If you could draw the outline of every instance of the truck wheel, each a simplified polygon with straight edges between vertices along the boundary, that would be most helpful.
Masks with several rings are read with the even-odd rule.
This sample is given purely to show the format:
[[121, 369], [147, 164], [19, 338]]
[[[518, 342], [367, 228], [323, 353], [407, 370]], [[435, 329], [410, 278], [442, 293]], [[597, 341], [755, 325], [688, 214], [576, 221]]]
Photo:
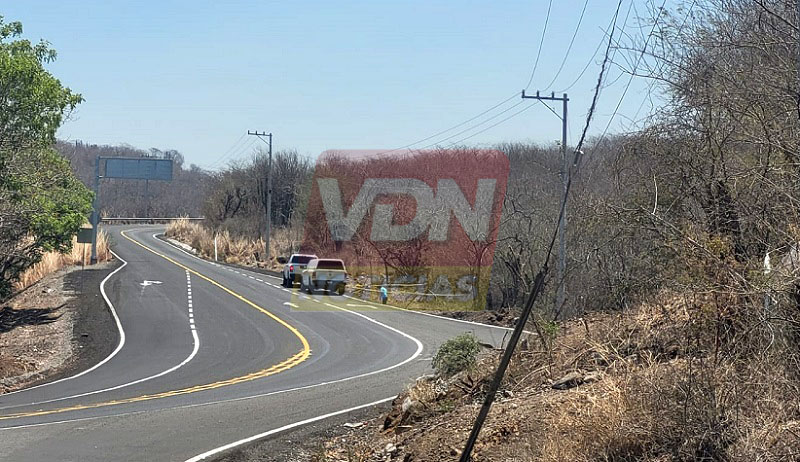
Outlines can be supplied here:
[[284, 287], [288, 287], [288, 284], [287, 279], [284, 274], [283, 276], [282, 274], [282, 286]]
[[345, 284], [343, 283], [341, 283], [336, 286], [335, 292], [340, 296], [344, 295], [345, 291]]
[[312, 286], [313, 282], [311, 281], [309, 281], [309, 285], [305, 287], [308, 294], [313, 294], [313, 291]]

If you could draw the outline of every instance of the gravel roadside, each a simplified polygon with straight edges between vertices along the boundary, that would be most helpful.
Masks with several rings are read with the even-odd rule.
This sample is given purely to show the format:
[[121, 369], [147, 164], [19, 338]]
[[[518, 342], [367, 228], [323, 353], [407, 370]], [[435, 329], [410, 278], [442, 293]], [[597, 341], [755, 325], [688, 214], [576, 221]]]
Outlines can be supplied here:
[[108, 355], [118, 343], [118, 329], [99, 291], [100, 282], [119, 265], [118, 260], [83, 269], [76, 267], [65, 268], [47, 276], [26, 290], [0, 305], [0, 394], [68, 376], [92, 366]]

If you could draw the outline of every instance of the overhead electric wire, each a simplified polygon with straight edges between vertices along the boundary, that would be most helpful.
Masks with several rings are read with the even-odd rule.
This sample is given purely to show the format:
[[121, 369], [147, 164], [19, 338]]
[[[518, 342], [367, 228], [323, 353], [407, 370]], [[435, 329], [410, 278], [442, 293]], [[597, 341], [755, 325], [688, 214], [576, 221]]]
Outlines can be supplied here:
[[408, 148], [417, 144], [424, 142], [460, 127], [486, 114], [508, 102], [517, 97], [518, 93], [516, 92], [506, 99], [483, 111], [475, 116], [449, 128], [412, 143], [396, 148], [378, 153], [380, 154], [384, 154]]
[[450, 147], [455, 146], [466, 140], [478, 135], [505, 122], [510, 119], [526, 111], [531, 107], [535, 105], [535, 103], [533, 103], [518, 111], [492, 125], [481, 130], [457, 141], [449, 144]]
[[220, 163], [235, 147], [239, 145], [239, 143], [246, 137], [244, 132], [223, 154], [223, 155], [218, 158], [214, 161], [206, 165], [207, 168], [212, 169]]
[[[605, 42], [604, 40], [600, 40], [592, 55], [582, 70], [572, 83], [565, 88], [556, 93], [562, 93], [566, 92], [575, 86], [580, 80], [592, 64], [602, 46]], [[610, 36], [608, 35], [614, 32], [611, 30], [616, 21], [616, 16], [605, 30], [604, 36]], [[625, 28], [634, 0], [631, 0], [626, 15], [622, 28], [623, 29]]]
[[[559, 231], [559, 226], [556, 226], [553, 232], [542, 263], [534, 279], [533, 287], [527, 298], [523, 309], [515, 324], [509, 343], [504, 349], [502, 357], [486, 394], [482, 405], [464, 448], [460, 456], [460, 462], [467, 462], [471, 460], [472, 452], [481, 430], [504, 376], [534, 305], [545, 284], [545, 279], [549, 271], [549, 264]], [[605, 70], [605, 65], [608, 61], [612, 34], [609, 40], [591, 105], [587, 115], [586, 124], [579, 145], [584, 139], [593, 115], [600, 92]], [[573, 175], [569, 174], [561, 197], [557, 223], [560, 223], [565, 213], [571, 187]], [[574, 155], [573, 166], [578, 167], [580, 150], [576, 149]], [[619, 0], [614, 22], [616, 22], [622, 0]]]
[[[645, 93], [645, 96], [639, 106], [633, 117], [629, 119], [633, 124], [638, 123], [637, 118], [639, 114], [644, 106], [644, 104], [648, 99], [654, 87], [658, 80], [656, 79], [652, 79]], [[679, 37], [690, 16], [692, 11], [696, 4], [697, 0], [693, 0], [686, 12], [682, 21], [676, 32], [676, 37]], [[652, 111], [652, 104], [651, 109]]]
[[[460, 123], [409, 144], [377, 153], [380, 155], [406, 149], [425, 142], [463, 126], [485, 115], [507, 103], [518, 96], [519, 92], [515, 92], [502, 101], [494, 105], [474, 116]], [[530, 75], [529, 80], [525, 87], [527, 89], [533, 80], [538, 66], [549, 21], [550, 14], [552, 6], [552, 0], [550, 0], [542, 32], [535, 62]], [[417, 149], [425, 149], [432, 146], [435, 146], [454, 137], [464, 133], [463, 131]], [[477, 127], [518, 106], [518, 104], [505, 109], [505, 110], [472, 127], [473, 128]]]
[[664, 7], [667, 0], [663, 0], [658, 13], [653, 23], [651, 30], [646, 39], [642, 49], [630, 74], [630, 77], [620, 98], [603, 132], [595, 145], [595, 149], [605, 137], [626, 95], [636, 74], [636, 72], [645, 54], [650, 41], [654, 33], [660, 19], [664, 11]]
[[538, 67], [539, 62], [548, 25], [552, 6], [552, 0], [549, 1], [549, 2], [544, 24], [538, 49], [537, 54], [531, 74], [529, 80], [524, 88], [527, 89], [531, 84], [534, 78], [535, 73]]
[[421, 148], [419, 148], [420, 150], [429, 148], [440, 144], [451, 139], [468, 132], [488, 122], [513, 109], [520, 105], [525, 101], [519, 101], [519, 102], [488, 118], [466, 129], [449, 136], [434, 143], [425, 146]]
[[585, 0], [578, 22], [569, 44], [567, 50], [561, 63], [556, 73], [553, 78], [547, 86], [543, 91], [545, 92], [551, 88], [562, 71], [566, 63], [571, 51], [583, 20], [587, 7], [589, 0]]
[[246, 141], [239, 147], [232, 151], [227, 155], [227, 159], [220, 159], [220, 163], [215, 167], [218, 168], [223, 167], [223, 161], [229, 162], [237, 158], [243, 154], [247, 152], [256, 144], [256, 138], [251, 138]]

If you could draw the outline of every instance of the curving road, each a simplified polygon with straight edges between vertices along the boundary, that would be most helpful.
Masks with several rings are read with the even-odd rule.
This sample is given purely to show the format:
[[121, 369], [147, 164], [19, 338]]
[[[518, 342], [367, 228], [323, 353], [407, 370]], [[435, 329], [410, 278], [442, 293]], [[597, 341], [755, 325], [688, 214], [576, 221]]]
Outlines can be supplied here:
[[102, 364], [74, 377], [0, 396], [0, 461], [186, 461], [230, 443], [393, 396], [411, 380], [430, 371], [430, 356], [442, 341], [469, 330], [485, 342], [499, 345], [507, 330], [374, 305], [350, 298], [317, 294], [308, 297], [280, 286], [280, 279], [204, 261], [154, 237], [164, 229], [150, 226], [106, 228], [112, 235], [115, 252], [126, 264], [106, 280], [103, 288], [122, 329], [120, 346]]

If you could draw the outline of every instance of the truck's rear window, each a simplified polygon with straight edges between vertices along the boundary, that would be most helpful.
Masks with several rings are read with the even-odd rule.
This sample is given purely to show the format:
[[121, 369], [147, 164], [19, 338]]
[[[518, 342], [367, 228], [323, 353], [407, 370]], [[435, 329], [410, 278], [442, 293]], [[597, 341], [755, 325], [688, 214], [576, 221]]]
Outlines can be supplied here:
[[291, 259], [290, 263], [305, 264], [306, 264], [315, 257], [309, 256], [295, 256]]
[[317, 265], [317, 269], [332, 270], [344, 270], [343, 262], [335, 260], [319, 260]]

